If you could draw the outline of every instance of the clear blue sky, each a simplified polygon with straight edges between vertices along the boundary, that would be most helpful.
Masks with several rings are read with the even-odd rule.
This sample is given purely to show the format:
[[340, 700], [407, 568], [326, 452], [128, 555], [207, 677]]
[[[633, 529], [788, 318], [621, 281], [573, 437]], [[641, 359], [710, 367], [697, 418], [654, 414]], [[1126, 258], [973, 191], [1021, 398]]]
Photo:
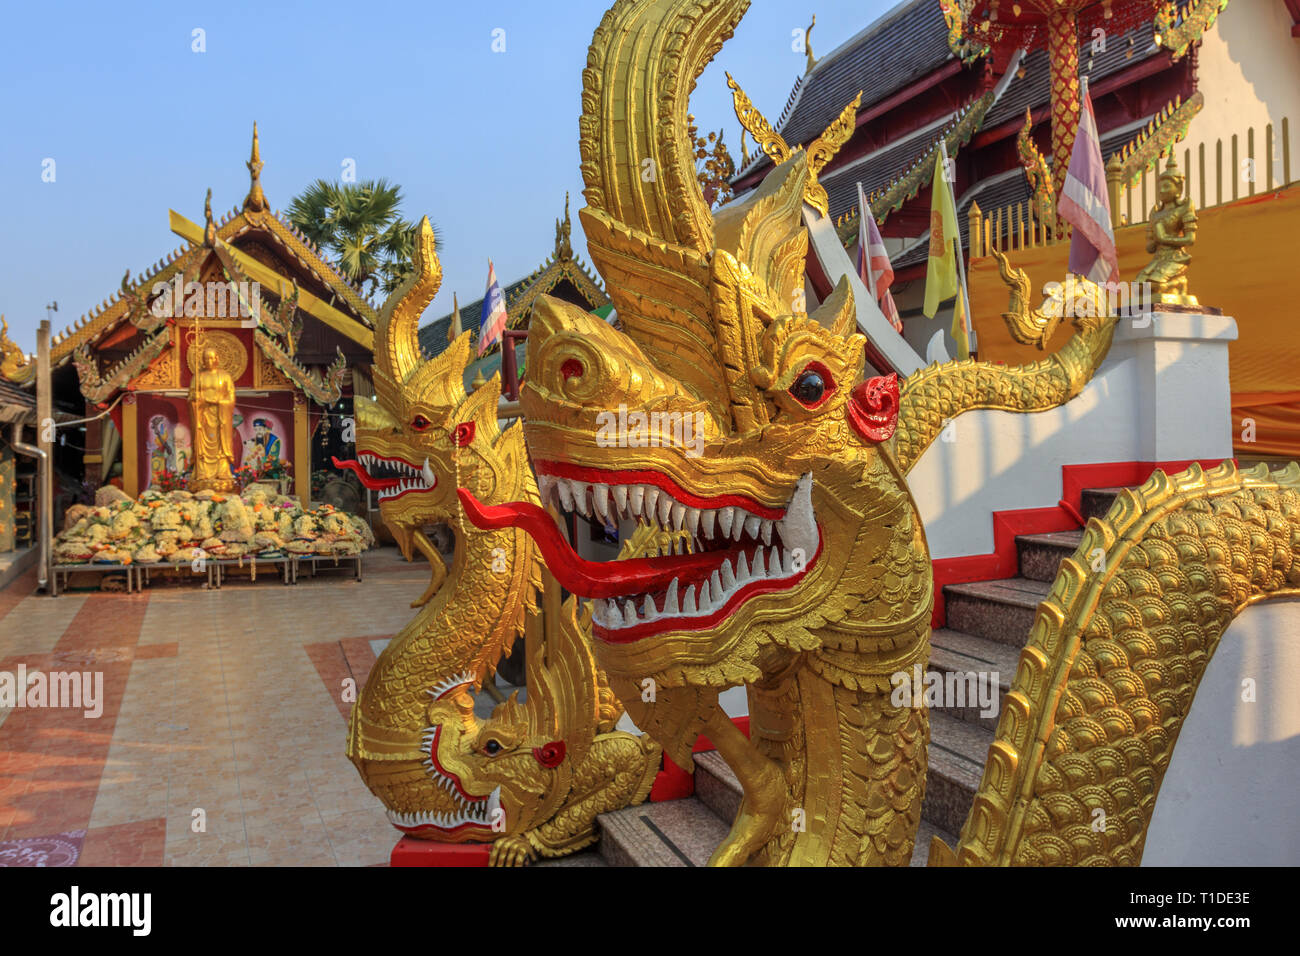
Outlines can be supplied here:
[[[273, 207], [284, 209], [296, 193], [316, 178], [338, 179], [345, 158], [355, 159], [358, 179], [386, 177], [404, 187], [406, 216], [429, 215], [441, 233], [445, 281], [425, 320], [449, 312], [453, 289], [465, 303], [482, 295], [490, 256], [503, 283], [524, 276], [548, 255], [567, 189], [573, 196], [575, 250], [587, 258], [575, 211], [582, 206], [577, 144], [581, 75], [590, 36], [607, 6], [606, 0], [366, 3], [323, 0], [311, 3], [53, 3], [9, 5], [0, 39], [0, 184], [0, 308], [18, 345], [31, 352], [46, 302], [57, 300], [56, 332], [113, 293], [128, 265], [136, 276], [183, 242], [167, 228], [169, 207], [201, 223], [205, 189], [212, 187], [214, 211], [226, 211], [244, 199], [252, 122], [260, 124], [264, 191]], [[739, 133], [722, 70], [728, 69], [774, 122], [806, 60], [790, 39], [816, 12], [813, 52], [822, 57], [893, 6], [897, 0], [755, 0], [740, 29], [702, 76], [691, 103], [701, 129], [724, 127], [737, 161]], [[194, 29], [205, 30], [206, 53], [191, 51]], [[490, 49], [495, 28], [505, 29], [505, 53]], [[55, 160], [55, 182], [42, 182], [43, 160]]]

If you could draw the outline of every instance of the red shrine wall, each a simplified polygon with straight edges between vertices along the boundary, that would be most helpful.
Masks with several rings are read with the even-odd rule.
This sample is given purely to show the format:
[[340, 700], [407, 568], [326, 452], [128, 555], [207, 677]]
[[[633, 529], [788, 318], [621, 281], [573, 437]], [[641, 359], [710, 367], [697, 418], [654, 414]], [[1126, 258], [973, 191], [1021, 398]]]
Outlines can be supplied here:
[[[159, 477], [164, 471], [181, 472], [190, 469], [192, 441], [189, 407], [186, 398], [138, 392], [138, 438], [136, 451], [140, 490], [157, 486]], [[235, 436], [233, 451], [235, 468], [273, 454], [283, 461], [294, 461], [293, 395], [287, 392], [273, 392], [256, 396], [236, 396], [234, 414]], [[266, 434], [262, 443], [257, 443], [257, 421], [265, 422]]]

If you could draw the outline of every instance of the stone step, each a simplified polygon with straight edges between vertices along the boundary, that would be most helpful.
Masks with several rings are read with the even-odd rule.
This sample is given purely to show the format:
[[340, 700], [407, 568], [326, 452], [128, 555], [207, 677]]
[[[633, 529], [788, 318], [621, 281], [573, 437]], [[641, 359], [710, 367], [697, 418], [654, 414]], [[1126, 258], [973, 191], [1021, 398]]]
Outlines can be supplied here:
[[730, 822], [722, 820], [697, 797], [642, 804], [598, 816], [598, 825], [601, 831], [600, 852], [609, 866], [666, 867], [705, 866], [713, 851], [729, 832]]
[[952, 629], [1019, 648], [1023, 646], [1033, 622], [1038, 604], [1046, 597], [1050, 589], [1048, 582], [1017, 578], [947, 585], [943, 589], [946, 611], [946, 626]]
[[1085, 520], [1093, 517], [1104, 518], [1120, 492], [1126, 489], [1123, 487], [1113, 487], [1109, 488], [1083, 489], [1081, 497], [1081, 514]]
[[[923, 819], [948, 834], [960, 833], [973, 802], [973, 798], [982, 776], [989, 746], [993, 740], [993, 732], [982, 726], [955, 718], [949, 714], [932, 710], [930, 714], [931, 738], [929, 753], [926, 796], [923, 806]], [[951, 848], [954, 842], [945, 837]]]
[[717, 751], [694, 754], [695, 766], [695, 795], [721, 819], [729, 824], [733, 821], [738, 813], [743, 794], [741, 786], [733, 771]]
[[606, 867], [610, 865], [602, 854], [598, 847], [592, 847], [570, 855], [553, 859], [539, 859], [531, 865], [537, 867]]
[[1047, 533], [1018, 535], [1016, 539], [1019, 571], [1022, 577], [1032, 580], [1050, 583], [1055, 579], [1062, 561], [1075, 553], [1082, 539], [1082, 530], [1074, 530]]
[[[1006, 644], [946, 628], [933, 631], [931, 640], [930, 670], [946, 677], [944, 702], [935, 709], [950, 716], [982, 726], [991, 731], [995, 730], [1000, 716], [1002, 699], [1009, 690], [1017, 668], [1020, 651]], [[972, 674], [977, 675], [977, 694], [993, 680], [996, 690], [991, 713], [984, 713], [991, 708], [978, 705], [978, 697], [972, 699], [969, 695], [970, 688], [968, 680], [954, 685], [954, 691], [959, 686], [966, 699], [964, 706], [959, 706], [959, 699], [947, 696], [947, 674]]]

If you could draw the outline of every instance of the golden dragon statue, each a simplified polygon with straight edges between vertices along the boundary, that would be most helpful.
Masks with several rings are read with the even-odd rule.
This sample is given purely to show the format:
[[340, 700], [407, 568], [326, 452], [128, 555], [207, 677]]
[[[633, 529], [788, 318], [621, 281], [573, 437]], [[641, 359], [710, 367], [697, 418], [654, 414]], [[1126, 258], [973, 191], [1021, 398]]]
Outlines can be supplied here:
[[[581, 214], [590, 250], [619, 312], [622, 333], [561, 300], [539, 299], [529, 328], [529, 379], [521, 393], [526, 433], [543, 500], [586, 514], [617, 516], [692, 535], [685, 553], [593, 563], [573, 554], [545, 511], [529, 500], [491, 505], [466, 488], [460, 493], [468, 518], [483, 529], [525, 528], [536, 537], [550, 569], [568, 591], [594, 600], [590, 637], [596, 658], [635, 722], [688, 770], [695, 737], [706, 732], [741, 781], [745, 798], [730, 833], [711, 858], [714, 864], [906, 864], [911, 857], [926, 776], [927, 711], [890, 705], [890, 675], [927, 665], [933, 582], [925, 535], [904, 475], [949, 419], [972, 408], [1047, 409], [1081, 391], [1110, 347], [1114, 318], [1080, 316], [1074, 338], [1060, 353], [1019, 369], [961, 361], [920, 371], [900, 387], [896, 375], [864, 378], [864, 350], [846, 280], [810, 316], [792, 310], [803, 284], [808, 239], [800, 218], [809, 179], [807, 154], [796, 150], [750, 195], [711, 214], [699, 193], [684, 132], [692, 83], [744, 13], [745, 0], [619, 0], [595, 32], [584, 77], [581, 153], [588, 205]], [[748, 740], [717, 706], [721, 689], [745, 685], [751, 720]], [[633, 174], [647, 156], [660, 174], [651, 181]], [[616, 415], [630, 427], [612, 442], [607, 427]], [[1026, 308], [1020, 319], [1030, 335], [1035, 321]]]
[[[418, 321], [442, 282], [433, 234], [426, 218], [420, 225], [412, 277], [385, 302], [376, 325], [374, 375], [376, 400], [355, 396], [357, 460], [340, 462], [378, 495], [380, 513], [409, 561], [416, 549], [428, 559], [433, 579], [413, 605], [419, 612], [380, 655], [351, 712], [346, 752], [399, 831], [442, 842], [493, 841], [491, 863], [504, 864], [574, 851], [593, 840], [595, 814], [644, 800], [659, 763], [659, 748], [630, 734], [611, 732], [621, 713], [606, 686], [587, 680], [595, 672], [585, 645], [560, 642], [540, 659], [527, 661], [530, 693], [525, 704], [504, 702], [481, 728], [473, 718], [473, 696], [533, 617], [543, 569], [530, 537], [513, 529], [483, 532], [462, 521], [455, 489], [470, 488], [483, 501], [538, 500], [519, 424], [500, 431], [497, 414], [499, 378], [467, 394], [463, 382], [470, 351], [470, 333], [461, 334], [440, 356], [426, 361], [417, 340]], [[425, 532], [427, 526], [449, 524], [456, 538], [450, 572]]]

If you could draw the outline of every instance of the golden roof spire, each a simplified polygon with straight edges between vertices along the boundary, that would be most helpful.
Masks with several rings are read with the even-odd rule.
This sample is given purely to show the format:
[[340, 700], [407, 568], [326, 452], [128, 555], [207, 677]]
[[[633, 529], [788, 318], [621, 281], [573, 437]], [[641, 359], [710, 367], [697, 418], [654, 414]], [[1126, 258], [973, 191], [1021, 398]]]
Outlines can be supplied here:
[[210, 187], [206, 193], [204, 214], [205, 216], [204, 245], [210, 248], [215, 246], [217, 233], [213, 216], [211, 201], [212, 191]]
[[267, 207], [267, 202], [260, 183], [260, 173], [264, 165], [260, 158], [259, 140], [256, 122], [253, 126], [253, 135], [250, 160], [246, 164], [250, 173], [250, 190], [244, 201], [243, 208], [247, 211], [264, 211]]
[[449, 326], [447, 339], [449, 343], [454, 342], [463, 332], [457, 296], [453, 291], [453, 309], [451, 321]]
[[556, 237], [554, 253], [554, 258], [558, 260], [572, 258], [571, 235], [571, 223], [569, 211], [569, 194], [566, 190], [565, 211], [563, 221], [556, 219]]

